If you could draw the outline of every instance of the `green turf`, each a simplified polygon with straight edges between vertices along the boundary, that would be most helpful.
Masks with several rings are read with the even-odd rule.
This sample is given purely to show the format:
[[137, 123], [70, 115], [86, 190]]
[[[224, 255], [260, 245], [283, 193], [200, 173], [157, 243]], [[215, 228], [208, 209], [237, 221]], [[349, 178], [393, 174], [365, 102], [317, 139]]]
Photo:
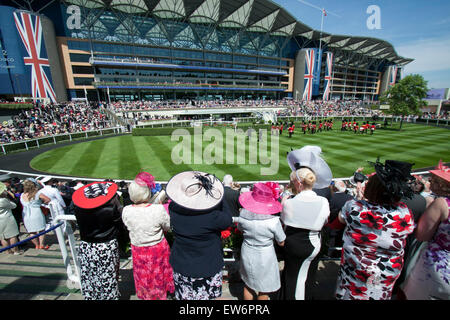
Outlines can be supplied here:
[[[243, 181], [254, 180], [288, 180], [290, 170], [286, 160], [286, 154], [292, 148], [296, 149], [306, 145], [318, 145], [322, 148], [323, 156], [331, 167], [334, 177], [347, 177], [352, 175], [355, 169], [361, 166], [366, 167], [365, 174], [374, 171], [366, 161], [374, 161], [379, 155], [382, 160], [391, 159], [414, 162], [413, 169], [435, 166], [441, 158], [445, 162], [450, 161], [449, 141], [450, 130], [422, 125], [404, 124], [402, 131], [378, 129], [374, 135], [358, 134], [340, 131], [340, 123], [337, 122], [333, 131], [302, 135], [299, 124], [293, 137], [289, 139], [285, 130], [279, 141], [279, 168], [276, 174], [261, 176], [261, 167], [269, 168], [270, 164], [253, 164], [249, 163], [249, 147], [247, 139], [243, 145], [235, 145], [235, 152], [243, 148], [245, 152], [245, 164], [236, 164], [236, 158], [233, 164], [191, 164], [174, 164], [171, 159], [172, 150], [180, 142], [171, 140], [170, 136], [135, 136], [128, 135], [79, 143], [51, 150], [35, 157], [30, 164], [34, 169], [53, 174], [95, 178], [132, 179], [141, 169], [150, 172], [160, 181], [165, 181], [178, 172], [194, 169], [213, 173], [221, 179], [227, 173], [232, 174], [235, 180]], [[213, 147], [210, 141], [203, 141], [203, 150]], [[192, 154], [194, 149], [194, 140], [199, 141], [192, 137]], [[270, 136], [268, 143], [270, 156]], [[225, 149], [223, 155], [225, 163]]]

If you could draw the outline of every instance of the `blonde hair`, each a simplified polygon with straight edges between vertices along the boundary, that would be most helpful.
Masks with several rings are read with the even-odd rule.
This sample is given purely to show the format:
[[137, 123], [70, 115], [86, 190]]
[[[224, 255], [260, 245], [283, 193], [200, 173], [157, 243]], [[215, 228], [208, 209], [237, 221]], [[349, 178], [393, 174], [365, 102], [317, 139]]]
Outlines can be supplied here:
[[316, 177], [315, 175], [310, 169], [306, 168], [301, 168], [296, 171], [296, 176], [299, 181], [308, 189], [312, 189], [313, 186], [316, 181]]
[[36, 185], [36, 184], [29, 180], [25, 180], [23, 183], [23, 193], [26, 193], [29, 201], [33, 200], [35, 196], [39, 189]]
[[128, 187], [128, 191], [130, 196], [130, 200], [132, 201], [136, 204], [147, 202], [149, 201], [151, 194], [151, 192], [148, 187], [139, 185], [134, 181], [132, 181]]

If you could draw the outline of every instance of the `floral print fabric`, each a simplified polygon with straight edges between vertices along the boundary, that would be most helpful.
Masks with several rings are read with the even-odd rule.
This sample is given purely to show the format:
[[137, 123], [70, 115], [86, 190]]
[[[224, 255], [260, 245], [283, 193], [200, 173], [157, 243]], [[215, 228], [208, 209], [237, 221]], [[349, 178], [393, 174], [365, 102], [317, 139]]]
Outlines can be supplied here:
[[222, 293], [222, 270], [220, 272], [211, 277], [205, 278], [194, 278], [186, 276], [176, 272], [174, 272], [175, 296], [175, 300], [211, 300], [220, 297]]
[[340, 215], [347, 222], [343, 237], [344, 242], [341, 259], [341, 265], [338, 276], [338, 282], [336, 293], [337, 299], [351, 299], [366, 300], [370, 299], [381, 300], [390, 300], [393, 286], [403, 267], [404, 248], [407, 236], [413, 232], [415, 225], [412, 215], [404, 203], [400, 203], [395, 207], [382, 207], [363, 200], [350, 200], [343, 207]]
[[170, 248], [166, 240], [164, 238], [161, 242], [153, 246], [132, 246], [133, 272], [137, 297], [142, 300], [166, 300], [168, 292], [174, 293], [173, 270], [169, 263]]
[[120, 261], [118, 241], [114, 239], [108, 242], [102, 243], [92, 243], [80, 241], [79, 251], [80, 271], [80, 277], [83, 294], [85, 300], [118, 300], [120, 296], [118, 282]]
[[450, 249], [450, 215], [448, 219], [441, 223], [433, 239], [429, 244], [427, 249], [425, 253], [425, 259], [424, 263], [428, 266], [427, 267], [437, 273], [442, 282], [442, 284], [447, 286], [447, 293], [450, 289], [450, 255], [449, 257]]
[[450, 199], [446, 198], [449, 209], [449, 217], [444, 221], [440, 223], [432, 240], [428, 242], [427, 247], [422, 251], [405, 284], [404, 291], [409, 300], [434, 300], [438, 299], [443, 300], [450, 300]]

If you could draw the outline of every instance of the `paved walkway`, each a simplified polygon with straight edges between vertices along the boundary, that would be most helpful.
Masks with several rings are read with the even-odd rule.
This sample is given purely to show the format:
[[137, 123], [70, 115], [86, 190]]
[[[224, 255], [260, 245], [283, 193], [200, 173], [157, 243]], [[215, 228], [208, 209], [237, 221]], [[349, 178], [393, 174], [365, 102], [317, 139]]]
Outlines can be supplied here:
[[[38, 250], [29, 242], [21, 247], [25, 252], [21, 255], [13, 255], [6, 252], [0, 253], [0, 300], [83, 300], [80, 290], [72, 287], [68, 280], [59, 245], [55, 233], [49, 232], [45, 241], [50, 245], [50, 250]], [[331, 261], [320, 261], [317, 273], [317, 279], [314, 297], [318, 300], [334, 300], [333, 294], [339, 262]], [[237, 262], [227, 262], [224, 271], [223, 292], [221, 300], [242, 300], [243, 283], [239, 277]], [[126, 258], [121, 259], [119, 289], [121, 293], [121, 300], [138, 300], [135, 293], [132, 265], [132, 260]], [[22, 240], [28, 237], [21, 225], [21, 232], [20, 239]], [[284, 265], [280, 261], [280, 271]]]

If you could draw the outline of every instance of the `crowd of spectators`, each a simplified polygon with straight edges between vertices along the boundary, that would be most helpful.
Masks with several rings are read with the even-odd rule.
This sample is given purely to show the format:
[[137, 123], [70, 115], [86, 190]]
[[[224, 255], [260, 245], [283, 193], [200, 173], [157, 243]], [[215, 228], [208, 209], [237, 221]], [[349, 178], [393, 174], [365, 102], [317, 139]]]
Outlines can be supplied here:
[[442, 110], [437, 116], [436, 113], [430, 112], [424, 112], [421, 116], [422, 119], [426, 119], [435, 120], [439, 119], [440, 120], [450, 120], [450, 111]]
[[91, 105], [81, 102], [71, 102], [66, 104], [35, 104], [33, 108], [21, 111], [18, 115], [13, 116], [11, 120], [0, 124], [0, 142], [3, 143], [15, 142], [30, 139], [61, 134], [81, 132], [106, 128], [111, 127], [111, 122], [107, 115], [102, 110]]
[[105, 103], [108, 108], [115, 112], [132, 111], [141, 111], [164, 110], [180, 109], [229, 108], [267, 107], [292, 107], [298, 104], [297, 102], [291, 99], [273, 100], [269, 99], [265, 100], [228, 100], [224, 99], [218, 100], [210, 100], [206, 101], [200, 100], [192, 100], [180, 99], [178, 100], [148, 101], [118, 101], [109, 103]]
[[[118, 101], [109, 103], [103, 102], [95, 106], [81, 102], [71, 102], [63, 104], [37, 104], [31, 109], [22, 111], [9, 120], [0, 124], [0, 143], [7, 143], [48, 136], [61, 134], [81, 132], [111, 127], [112, 122], [106, 111], [99, 107], [99, 105], [111, 111], [128, 123], [135, 123], [156, 120], [173, 120], [177, 118], [173, 115], [160, 113], [155, 114], [145, 111], [165, 111], [177, 109], [233, 108], [244, 109], [251, 107], [264, 108], [282, 108], [276, 112], [278, 117], [292, 116], [309, 118], [318, 117], [364, 117], [381, 116], [383, 112], [370, 107], [377, 102], [359, 100], [301, 101], [290, 99], [268, 100], [218, 100], [204, 101], [182, 100], [146, 101]], [[424, 119], [449, 119], [449, 113], [444, 111], [439, 116], [429, 113], [420, 116]], [[419, 116], [411, 115], [406, 117], [403, 121], [416, 122]]]
[[[301, 155], [297, 155], [297, 164], [288, 155], [288, 161], [292, 169], [288, 184], [262, 183], [241, 186], [228, 174], [221, 184], [213, 175], [190, 172], [179, 173], [164, 187], [156, 183], [154, 177], [142, 171], [131, 183], [108, 181], [90, 183], [83, 181], [62, 181], [46, 177], [40, 180], [1, 176], [2, 198], [8, 199], [9, 205], [0, 211], [1, 230], [14, 218], [18, 230], [22, 224], [30, 235], [41, 231], [43, 220], [49, 222], [49, 215], [45, 216], [46, 203], [57, 201], [65, 214], [75, 214], [80, 232], [80, 259], [84, 276], [81, 280], [86, 299], [119, 299], [115, 264], [119, 253], [126, 254], [126, 247], [130, 248], [133, 259], [136, 291], [139, 299], [167, 299], [167, 293], [173, 294], [175, 299], [214, 299], [220, 297], [223, 265], [220, 235], [234, 220], [243, 237], [239, 273], [244, 285], [243, 299], [314, 299], [313, 291], [319, 258], [342, 258], [336, 291], [336, 299], [374, 299], [433, 298], [448, 299], [450, 294], [448, 282], [448, 254], [449, 240], [445, 233], [448, 228], [449, 169], [440, 163], [438, 169], [420, 175], [410, 174], [411, 164], [388, 160], [383, 164], [377, 160], [374, 174], [366, 175], [363, 168], [358, 168], [350, 179], [331, 179], [331, 171], [320, 157], [306, 166]], [[435, 289], [422, 282], [421, 274], [433, 268], [433, 263], [444, 271], [436, 270]], [[17, 243], [19, 234], [2, 234], [2, 245]], [[33, 243], [36, 250], [48, 248], [43, 237]], [[97, 276], [98, 270], [109, 274], [107, 284]], [[95, 198], [102, 195], [107, 196], [109, 202], [100, 204]], [[258, 270], [253, 269], [254, 263], [260, 261], [268, 262]], [[263, 246], [266, 253], [252, 250], [254, 245]], [[9, 250], [11, 254], [22, 254], [26, 246], [19, 251]], [[284, 261], [284, 268], [279, 270], [277, 261]], [[199, 285], [206, 286], [206, 291], [198, 291]], [[207, 240], [210, 244], [207, 249], [201, 243]], [[175, 243], [167, 236], [172, 231]], [[183, 234], [192, 234], [191, 238], [185, 239]], [[33, 210], [27, 207], [35, 200]], [[1, 215], [7, 216], [9, 211], [8, 223]], [[37, 215], [40, 226], [35, 227]], [[94, 213], [100, 218], [91, 220]], [[419, 236], [413, 231], [419, 227]], [[204, 253], [208, 261], [202, 261]], [[92, 273], [93, 264], [97, 271]], [[428, 256], [423, 253], [429, 249]]]

